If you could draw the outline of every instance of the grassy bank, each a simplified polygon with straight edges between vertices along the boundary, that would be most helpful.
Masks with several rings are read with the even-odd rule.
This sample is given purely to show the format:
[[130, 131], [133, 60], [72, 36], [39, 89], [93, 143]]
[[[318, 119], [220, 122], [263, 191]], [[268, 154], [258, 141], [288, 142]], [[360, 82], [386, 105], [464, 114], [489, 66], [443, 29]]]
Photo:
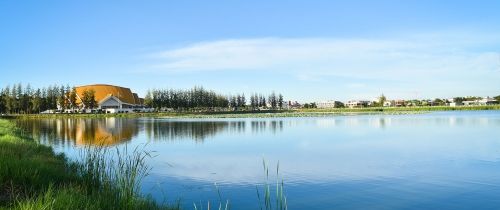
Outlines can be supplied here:
[[20, 130], [15, 127], [14, 123], [0, 118], [0, 209], [177, 209], [159, 204], [139, 194], [140, 179], [147, 173], [147, 168], [143, 163], [146, 153], [137, 152], [129, 156], [124, 156], [115, 162], [110, 162], [106, 160], [107, 151], [102, 149], [89, 149], [80, 162], [70, 162], [62, 155], [56, 155], [50, 147], [38, 144]]
[[128, 113], [106, 114], [34, 114], [14, 115], [2, 116], [5, 118], [94, 118], [117, 117], [126, 117], [130, 118], [145, 117], [187, 118], [243, 118], [248, 117], [257, 118], [280, 117], [307, 117], [324, 116], [337, 115], [360, 114], [411, 114], [436, 111], [460, 111], [483, 110], [500, 110], [500, 105], [494, 105], [492, 106], [463, 106], [459, 107], [439, 106], [417, 107], [377, 107], [355, 108], [307, 109], [281, 110], [250, 111], [220, 112], [166, 112], [144, 113]]

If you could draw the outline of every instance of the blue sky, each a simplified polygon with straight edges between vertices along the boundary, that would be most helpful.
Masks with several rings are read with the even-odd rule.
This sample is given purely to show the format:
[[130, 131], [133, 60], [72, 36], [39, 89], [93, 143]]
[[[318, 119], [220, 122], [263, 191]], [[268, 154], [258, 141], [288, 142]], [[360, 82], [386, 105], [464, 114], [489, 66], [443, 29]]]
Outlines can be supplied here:
[[150, 88], [187, 88], [198, 84], [224, 93], [281, 92], [289, 99], [305, 101], [363, 99], [372, 99], [383, 93], [389, 98], [428, 98], [467, 95], [491, 96], [500, 94], [500, 1], [285, 1], [22, 1], [0, 1], [0, 86], [21, 82], [40, 87], [53, 84], [82, 85], [92, 83], [107, 83], [129, 87], [143, 95]]

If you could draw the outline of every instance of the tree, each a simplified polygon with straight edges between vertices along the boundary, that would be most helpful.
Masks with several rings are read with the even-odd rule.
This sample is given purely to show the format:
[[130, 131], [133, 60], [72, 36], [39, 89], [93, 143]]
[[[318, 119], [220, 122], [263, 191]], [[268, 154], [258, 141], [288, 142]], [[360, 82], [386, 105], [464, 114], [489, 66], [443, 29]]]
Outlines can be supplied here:
[[236, 107], [238, 107], [238, 108], [242, 106], [243, 102], [242, 104], [242, 99], [241, 95], [238, 94], [236, 97]]
[[92, 89], [88, 89], [90, 90], [84, 90], [82, 94], [82, 103], [83, 103], [85, 108], [92, 109], [96, 108], [97, 107], [97, 103], [95, 99], [95, 91]]
[[466, 100], [464, 97], [456, 97], [452, 99], [454, 100], [453, 101], [456, 103], [461, 103]]
[[42, 104], [41, 90], [39, 89], [37, 89], [34, 93], [32, 97], [31, 96], [32, 112], [35, 113], [39, 113], [41, 112]]
[[500, 95], [496, 96], [493, 98], [498, 102], [496, 103], [500, 103]]
[[261, 106], [265, 108], [267, 108], [268, 104], [265, 97], [263, 95], [261, 99], [262, 103], [261, 101], [262, 105]]
[[48, 102], [48, 93], [47, 88], [42, 88], [41, 91], [41, 96], [42, 100], [41, 101], [40, 110], [45, 110], [49, 109]]
[[247, 101], [246, 100], [245, 94], [243, 93], [241, 97], [241, 107], [245, 108], [246, 106]]
[[68, 86], [70, 85], [66, 85], [65, 89], [64, 90], [64, 109], [68, 109], [72, 108], [71, 105], [70, 100], [69, 100], [72, 89]]
[[30, 84], [29, 83], [21, 94], [20, 99], [20, 108], [22, 113], [31, 113], [31, 100], [30, 100], [33, 93], [32, 94], [32, 89]]
[[144, 105], [147, 107], [151, 107], [149, 108], [153, 107], [153, 99], [152, 92], [149, 90], [146, 95], [144, 99]]
[[317, 108], [317, 107], [316, 103], [305, 103], [303, 107], [306, 108]]
[[16, 103], [17, 108], [15, 109], [17, 109], [16, 113], [21, 113], [21, 112], [23, 109], [22, 99], [23, 97], [23, 91], [22, 84], [20, 83], [18, 83], [16, 91], [15, 96], [17, 102]]
[[4, 95], [4, 91], [2, 88], [2, 91], [0, 93], [0, 113], [6, 113], [6, 109], [5, 102], [6, 96]]
[[273, 109], [276, 109], [277, 105], [276, 95], [274, 92], [270, 94], [268, 100], [271, 105], [272, 110]]
[[279, 94], [278, 99], [278, 103], [279, 109], [282, 109], [284, 104], [284, 100], [282, 94]]
[[12, 109], [12, 97], [10, 95], [10, 87], [8, 86], [3, 89], [2, 91], [3, 99], [3, 103], [5, 107], [5, 113], [11, 113]]
[[266, 108], [267, 106], [266, 98], [262, 95], [259, 95], [259, 107], [261, 107]]
[[77, 88], [73, 87], [68, 96], [68, 101], [70, 110], [71, 109], [76, 109], [78, 107], [77, 102], [77, 96], [76, 89]]
[[10, 101], [9, 99], [10, 104], [9, 105], [10, 109], [10, 113], [18, 113], [19, 109], [17, 93], [18, 86], [14, 84], [12, 87], [12, 89], [10, 95]]
[[229, 103], [231, 108], [234, 108], [232, 109], [237, 110], [237, 97], [233, 96], [230, 96], [229, 101], [230, 101]]
[[256, 110], [256, 109], [258, 106], [258, 96], [255, 94], [253, 94], [250, 98], [250, 105], [252, 109], [252, 110]]
[[59, 102], [57, 102], [59, 106], [60, 109], [62, 110], [66, 109], [67, 105], [66, 100], [67, 95], [63, 85], [59, 89], [57, 100]]
[[445, 101], [441, 100], [443, 99], [436, 98], [433, 102], [434, 105], [441, 106], [445, 105]]
[[384, 106], [384, 104], [386, 100], [386, 98], [384, 94], [383, 94], [379, 97], [378, 104], [380, 106]]

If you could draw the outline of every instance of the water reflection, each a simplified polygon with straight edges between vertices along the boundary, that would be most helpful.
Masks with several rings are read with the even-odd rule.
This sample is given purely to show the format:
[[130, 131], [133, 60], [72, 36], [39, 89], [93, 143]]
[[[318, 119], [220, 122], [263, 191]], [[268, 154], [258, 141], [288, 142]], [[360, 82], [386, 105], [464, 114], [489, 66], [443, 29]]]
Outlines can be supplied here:
[[109, 146], [129, 141], [138, 134], [138, 126], [135, 119], [130, 119], [107, 118], [97, 119], [69, 118], [67, 119], [41, 119], [19, 120], [17, 122], [19, 126], [32, 133], [35, 139], [39, 139], [42, 143], [46, 143], [54, 145], [65, 145], [69, 144], [76, 145], [98, 145]]
[[181, 120], [145, 118], [141, 119], [121, 118], [95, 118], [91, 119], [77, 118], [69, 118], [67, 119], [25, 119], [17, 121], [18, 125], [33, 134], [34, 138], [39, 140], [43, 143], [54, 145], [98, 145], [109, 146], [123, 143], [129, 141], [143, 131], [149, 140], [154, 141], [191, 140], [197, 142], [203, 142], [206, 138], [211, 138], [220, 133], [226, 132], [235, 133], [245, 133], [249, 124], [253, 133], [260, 133], [270, 131], [274, 133], [283, 131], [283, 120], [261, 120], [248, 122], [248, 120], [220, 120], [212, 121], [202, 120], [198, 121], [188, 120]]
[[19, 125], [33, 134], [35, 138], [43, 142], [55, 145], [73, 144], [78, 145], [103, 145], [108, 146], [128, 142], [143, 131], [150, 141], [192, 140], [196, 142], [202, 142], [219, 134], [227, 132], [232, 133], [243, 133], [248, 131], [252, 133], [261, 133], [270, 132], [275, 134], [283, 131], [285, 127], [294, 127], [309, 124], [321, 127], [347, 127], [351, 128], [366, 127], [384, 129], [392, 125], [407, 126], [417, 126], [421, 125], [430, 126], [473, 126], [500, 125], [500, 119], [492, 118], [488, 116], [483, 117], [479, 116], [472, 118], [460, 115], [444, 116], [437, 115], [430, 118], [426, 115], [386, 116], [345, 116], [322, 118], [303, 118], [299, 120], [289, 118], [267, 119], [221, 119], [213, 120], [144, 118], [140, 119], [120, 118], [104, 118], [88, 119], [80, 118], [58, 119], [26, 119], [17, 121]]
[[[144, 123], [145, 128], [145, 132], [148, 138], [154, 141], [168, 140], [191, 139], [197, 142], [203, 142], [206, 138], [211, 137], [224, 130], [231, 126], [235, 126], [234, 123], [219, 121], [221, 122], [197, 122], [175, 121], [150, 120]], [[242, 125], [237, 124], [238, 127]]]
[[261, 133], [270, 131], [270, 132], [274, 133], [283, 131], [283, 120], [243, 120], [239, 119], [223, 120], [197, 120], [175, 119], [143, 119], [142, 124], [144, 128], [147, 138], [153, 141], [176, 140], [193, 140], [196, 142], [202, 142], [208, 138], [212, 138], [221, 133], [246, 133], [249, 125], [250, 129], [253, 133]]

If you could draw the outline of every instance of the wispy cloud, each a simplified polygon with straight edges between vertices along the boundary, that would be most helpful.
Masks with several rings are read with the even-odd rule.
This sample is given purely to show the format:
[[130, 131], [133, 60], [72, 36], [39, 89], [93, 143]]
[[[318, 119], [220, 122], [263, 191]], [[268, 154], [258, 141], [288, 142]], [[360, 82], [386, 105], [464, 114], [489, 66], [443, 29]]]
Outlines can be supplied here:
[[427, 37], [404, 40], [378, 40], [356, 39], [294, 39], [272, 38], [250, 39], [236, 39], [196, 43], [184, 47], [158, 52], [153, 54], [155, 64], [152, 65], [156, 71], [175, 72], [242, 70], [282, 71], [294, 73], [300, 78], [311, 78], [310, 74], [318, 74], [378, 78], [408, 76], [415, 77], [423, 74], [437, 76], [461, 71], [488, 72], [497, 72], [500, 67], [498, 52], [490, 51], [472, 51], [468, 48], [479, 47], [471, 43], [466, 43], [455, 40], [451, 41], [431, 39]]

